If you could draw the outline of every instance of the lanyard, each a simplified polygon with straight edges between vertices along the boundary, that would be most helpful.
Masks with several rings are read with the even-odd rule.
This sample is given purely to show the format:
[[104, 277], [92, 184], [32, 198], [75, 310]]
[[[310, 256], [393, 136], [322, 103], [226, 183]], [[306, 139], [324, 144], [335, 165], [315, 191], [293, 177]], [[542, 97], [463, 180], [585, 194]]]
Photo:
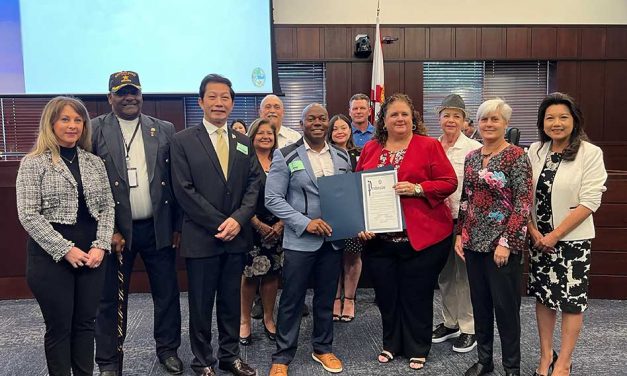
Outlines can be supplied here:
[[126, 152], [126, 159], [127, 163], [130, 159], [130, 157], [129, 155], [131, 146], [134, 140], [140, 126], [140, 121], [138, 121], [138, 124], [137, 124], [130, 140], [127, 145], [126, 140], [124, 140]]

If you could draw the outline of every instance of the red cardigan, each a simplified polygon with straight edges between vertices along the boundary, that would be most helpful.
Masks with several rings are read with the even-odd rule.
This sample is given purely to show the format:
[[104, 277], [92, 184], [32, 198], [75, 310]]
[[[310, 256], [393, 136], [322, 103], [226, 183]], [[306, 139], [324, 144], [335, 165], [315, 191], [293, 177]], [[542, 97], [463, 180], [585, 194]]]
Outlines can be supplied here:
[[[438, 140], [425, 136], [413, 135], [400, 166], [397, 171], [399, 181], [406, 181], [421, 184], [425, 196], [418, 197], [401, 196], [400, 200], [405, 219], [408, 237], [411, 245], [415, 250], [420, 251], [443, 240], [453, 232], [453, 222], [449, 208], [444, 204], [444, 199], [455, 192], [458, 183], [455, 172]], [[375, 140], [371, 140], [363, 147], [356, 169], [358, 171], [373, 169], [377, 167], [384, 147]]]

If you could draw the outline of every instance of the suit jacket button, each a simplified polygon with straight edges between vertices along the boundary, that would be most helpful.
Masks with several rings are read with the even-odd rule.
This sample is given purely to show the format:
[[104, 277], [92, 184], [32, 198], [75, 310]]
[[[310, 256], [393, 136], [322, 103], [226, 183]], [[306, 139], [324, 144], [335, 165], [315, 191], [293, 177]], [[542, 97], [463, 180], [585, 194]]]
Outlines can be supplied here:
[[167, 157], [165, 160], [166, 163], [169, 163], [169, 159]]
[[167, 200], [163, 203], [168, 204], [168, 200]]
[[114, 184], [115, 186], [119, 186], [119, 182], [117, 181], [115, 181]]
[[117, 203], [116, 201], [116, 205], [120, 205], [120, 204], [119, 200]]
[[165, 181], [162, 181], [161, 184], [162, 186], [166, 186], [166, 185]]

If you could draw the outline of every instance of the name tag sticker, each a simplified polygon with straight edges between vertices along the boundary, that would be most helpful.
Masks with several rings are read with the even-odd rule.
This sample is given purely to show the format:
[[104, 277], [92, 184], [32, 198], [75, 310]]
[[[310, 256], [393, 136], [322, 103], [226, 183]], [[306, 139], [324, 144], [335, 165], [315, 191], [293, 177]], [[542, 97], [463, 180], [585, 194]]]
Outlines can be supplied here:
[[304, 163], [300, 160], [294, 160], [296, 161], [292, 161], [288, 166], [290, 170], [291, 173], [293, 173], [300, 170], [304, 170], [305, 168]]
[[248, 148], [247, 146], [242, 144], [238, 142], [236, 147], [238, 151], [246, 155], [248, 155]]

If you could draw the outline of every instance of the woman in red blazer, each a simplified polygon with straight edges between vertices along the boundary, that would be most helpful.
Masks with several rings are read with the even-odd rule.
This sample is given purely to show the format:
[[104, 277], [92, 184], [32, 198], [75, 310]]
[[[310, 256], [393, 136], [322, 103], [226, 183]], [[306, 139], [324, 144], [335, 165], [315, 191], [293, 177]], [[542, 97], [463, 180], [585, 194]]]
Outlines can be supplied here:
[[387, 363], [397, 355], [403, 355], [409, 359], [409, 366], [413, 369], [423, 368], [431, 346], [433, 314], [433, 295], [438, 276], [445, 264], [452, 244], [453, 220], [443, 200], [456, 190], [457, 184], [456, 174], [439, 142], [435, 139], [428, 137], [410, 98], [403, 94], [394, 94], [385, 100], [376, 121], [376, 130], [373, 139], [364, 146], [355, 171], [367, 170], [392, 164], [397, 171], [399, 181], [394, 187], [400, 199], [406, 225], [406, 231], [395, 233], [375, 234], [363, 231], [358, 236], [367, 243], [364, 253], [364, 264], [372, 278], [376, 296], [376, 301], [381, 313], [383, 328], [383, 349], [377, 359], [382, 363]]

